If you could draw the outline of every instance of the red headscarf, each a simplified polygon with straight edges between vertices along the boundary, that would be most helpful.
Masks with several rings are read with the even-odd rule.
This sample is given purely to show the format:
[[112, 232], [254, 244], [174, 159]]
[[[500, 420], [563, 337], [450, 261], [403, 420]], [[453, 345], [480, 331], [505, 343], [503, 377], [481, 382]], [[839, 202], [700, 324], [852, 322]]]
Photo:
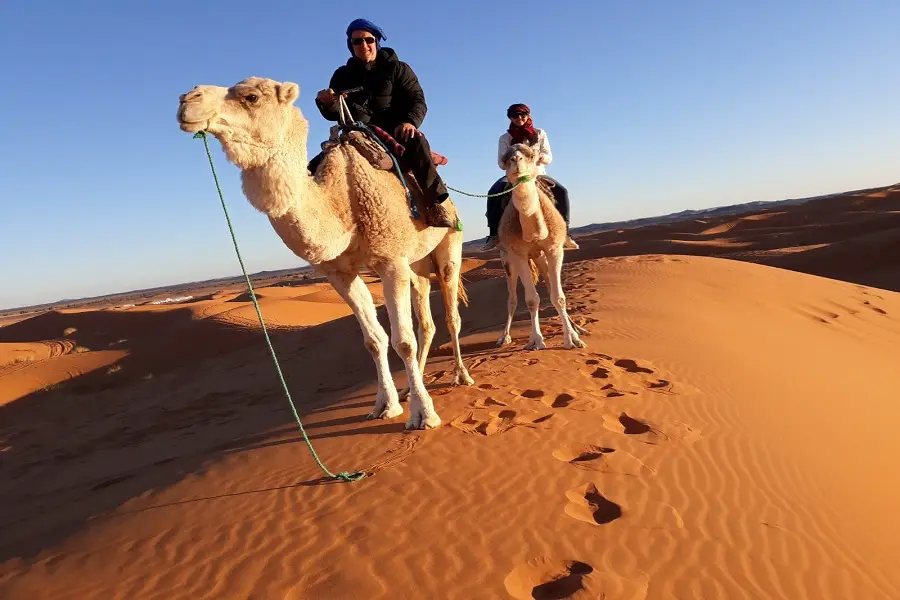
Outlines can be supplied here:
[[[508, 130], [513, 144], [527, 142], [533, 145], [537, 140], [537, 134], [533, 126], [533, 122], [530, 116], [529, 116], [522, 126], [510, 124]], [[530, 109], [527, 105], [519, 103], [511, 105], [507, 111], [508, 118], [521, 114], [530, 115]]]

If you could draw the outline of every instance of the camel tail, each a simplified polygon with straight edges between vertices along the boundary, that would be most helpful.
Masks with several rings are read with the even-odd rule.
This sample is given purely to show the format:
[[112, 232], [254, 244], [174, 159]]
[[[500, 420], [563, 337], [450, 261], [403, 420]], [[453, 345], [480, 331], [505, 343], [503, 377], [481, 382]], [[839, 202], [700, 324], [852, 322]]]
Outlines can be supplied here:
[[540, 272], [536, 264], [533, 259], [529, 259], [529, 266], [531, 273], [532, 280], [535, 285], [539, 282]]
[[460, 272], [458, 281], [457, 292], [457, 300], [465, 306], [468, 307], [469, 305], [469, 299], [465, 285], [463, 276], [461, 270]]

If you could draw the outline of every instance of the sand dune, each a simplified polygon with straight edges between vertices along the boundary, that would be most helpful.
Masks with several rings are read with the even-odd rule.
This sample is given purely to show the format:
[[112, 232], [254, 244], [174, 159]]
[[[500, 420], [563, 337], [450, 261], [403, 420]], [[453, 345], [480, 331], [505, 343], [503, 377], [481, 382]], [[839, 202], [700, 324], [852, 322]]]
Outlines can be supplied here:
[[[900, 293], [799, 271], [851, 270], [855, 263], [862, 279], [879, 271], [887, 281], [898, 269], [889, 259], [870, 269], [864, 259], [893, 243], [889, 227], [874, 226], [874, 203], [897, 197], [852, 199], [811, 208], [590, 236], [563, 270], [572, 317], [591, 331], [587, 350], [561, 350], [561, 331], [544, 291], [541, 312], [548, 349], [522, 352], [529, 324], [523, 301], [513, 329], [514, 346], [495, 349], [505, 317], [505, 285], [497, 261], [484, 260], [467, 273], [471, 307], [462, 310], [465, 360], [477, 384], [470, 388], [450, 388], [451, 354], [439, 294], [432, 297], [439, 327], [425, 379], [445, 424], [434, 432], [403, 432], [403, 421], [366, 421], [375, 394], [371, 358], [362, 346], [356, 321], [321, 287], [271, 287], [258, 290], [267, 322], [310, 438], [330, 470], [365, 470], [369, 476], [349, 485], [323, 481], [294, 424], [253, 317], [240, 290], [175, 307], [51, 313], [0, 329], [5, 368], [113, 358], [121, 370], [109, 375], [103, 368], [0, 405], [0, 596], [13, 598], [900, 598], [899, 445], [890, 427], [900, 419], [893, 378], [900, 363]], [[673, 244], [672, 241], [749, 243], [753, 251], [771, 253], [738, 256], [729, 244]], [[669, 253], [595, 257], [591, 256], [664, 246]], [[52, 344], [65, 339], [90, 351], [53, 350]], [[799, 260], [794, 271], [753, 263]], [[9, 365], [9, 356], [28, 351], [36, 358]]]
[[649, 253], [716, 256], [750, 261], [900, 292], [900, 263], [896, 258], [900, 253], [900, 187], [869, 194], [853, 194], [821, 199], [798, 205], [770, 209], [762, 212], [686, 221], [670, 224], [601, 232], [578, 238], [583, 249], [573, 254], [573, 259], [636, 255]]

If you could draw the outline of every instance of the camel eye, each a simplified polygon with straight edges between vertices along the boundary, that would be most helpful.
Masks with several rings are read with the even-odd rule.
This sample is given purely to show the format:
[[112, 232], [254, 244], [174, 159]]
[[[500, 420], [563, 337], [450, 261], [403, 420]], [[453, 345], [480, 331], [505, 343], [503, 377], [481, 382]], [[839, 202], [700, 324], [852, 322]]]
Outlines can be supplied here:
[[256, 95], [254, 94], [250, 94], [245, 97], [245, 99], [250, 103], [256, 103], [259, 99], [260, 98]]

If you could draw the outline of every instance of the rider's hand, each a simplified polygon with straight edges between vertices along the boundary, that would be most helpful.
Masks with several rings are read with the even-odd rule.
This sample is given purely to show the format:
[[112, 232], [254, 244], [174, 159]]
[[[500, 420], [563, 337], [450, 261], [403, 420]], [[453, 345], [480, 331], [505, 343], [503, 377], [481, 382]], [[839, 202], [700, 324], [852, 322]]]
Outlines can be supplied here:
[[395, 138], [402, 142], [410, 141], [418, 132], [415, 126], [410, 123], [403, 123], [395, 128], [394, 134]]
[[328, 106], [332, 105], [337, 100], [337, 96], [335, 92], [330, 88], [324, 89], [318, 92], [316, 97], [323, 105]]

